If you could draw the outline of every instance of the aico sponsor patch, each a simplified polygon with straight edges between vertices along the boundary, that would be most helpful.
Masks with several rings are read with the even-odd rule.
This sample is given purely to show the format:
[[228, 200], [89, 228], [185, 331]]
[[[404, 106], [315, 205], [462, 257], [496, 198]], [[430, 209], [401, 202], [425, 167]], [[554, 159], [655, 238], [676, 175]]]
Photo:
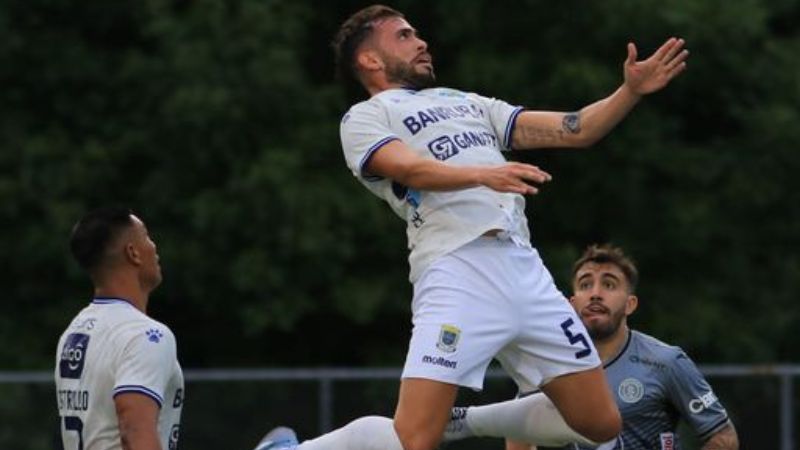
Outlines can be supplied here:
[[68, 335], [65, 341], [61, 352], [59, 364], [59, 374], [61, 378], [79, 379], [82, 373], [89, 342], [91, 336], [81, 333], [73, 333]]

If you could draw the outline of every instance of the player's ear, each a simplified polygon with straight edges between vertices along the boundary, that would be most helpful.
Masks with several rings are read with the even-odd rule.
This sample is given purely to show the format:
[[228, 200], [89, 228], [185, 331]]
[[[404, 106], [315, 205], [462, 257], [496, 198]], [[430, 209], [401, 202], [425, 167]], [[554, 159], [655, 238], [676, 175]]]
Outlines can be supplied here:
[[356, 61], [358, 68], [369, 72], [381, 70], [384, 68], [384, 63], [377, 51], [370, 49], [363, 49], [357, 53]]
[[626, 302], [625, 308], [625, 312], [626, 316], [631, 315], [638, 307], [638, 297], [635, 295], [629, 295]]
[[135, 265], [139, 265], [141, 262], [140, 254], [136, 246], [131, 242], [125, 243], [124, 252], [125, 256], [128, 261]]

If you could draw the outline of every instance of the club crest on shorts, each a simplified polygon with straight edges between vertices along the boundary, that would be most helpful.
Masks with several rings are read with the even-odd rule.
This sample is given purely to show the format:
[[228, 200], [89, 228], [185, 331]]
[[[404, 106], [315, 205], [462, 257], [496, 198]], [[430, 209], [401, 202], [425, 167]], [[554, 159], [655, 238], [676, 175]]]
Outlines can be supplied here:
[[460, 329], [452, 325], [442, 325], [437, 343], [437, 347], [444, 352], [450, 353], [455, 352], [460, 336]]

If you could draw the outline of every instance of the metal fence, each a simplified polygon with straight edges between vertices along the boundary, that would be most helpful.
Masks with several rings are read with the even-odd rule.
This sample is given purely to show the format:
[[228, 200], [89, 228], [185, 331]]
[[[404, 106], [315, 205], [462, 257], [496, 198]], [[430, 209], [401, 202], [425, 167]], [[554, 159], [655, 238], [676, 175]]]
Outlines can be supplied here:
[[[336, 392], [345, 391], [336, 383], [347, 382], [366, 383], [374, 381], [386, 382], [394, 386], [401, 372], [399, 368], [311, 368], [305, 369], [189, 369], [184, 372], [187, 383], [209, 387], [214, 384], [226, 387], [221, 391], [228, 391], [228, 386], [244, 383], [248, 385], [268, 383], [302, 383], [309, 386], [315, 386], [312, 403], [305, 406], [305, 410], [316, 408], [317, 433], [322, 433], [334, 429], [336, 408], [347, 399], [338, 397]], [[699, 365], [700, 369], [715, 387], [726, 379], [743, 381], [760, 387], [755, 392], [762, 392], [763, 385], [770, 385], [770, 391], [775, 391], [765, 402], [767, 406], [757, 405], [756, 398], [765, 394], [753, 394], [749, 391], [736, 393], [735, 385], [724, 397], [729, 410], [728, 399], [739, 396], [737, 409], [746, 412], [751, 407], [758, 411], [749, 411], [750, 418], [778, 417], [777, 436], [768, 437], [775, 445], [770, 447], [782, 450], [795, 450], [795, 433], [796, 423], [794, 407], [797, 402], [794, 386], [795, 379], [800, 373], [800, 365]], [[53, 378], [52, 372], [34, 371], [0, 371], [0, 385], [46, 385], [45, 390], [51, 389]], [[502, 380], [508, 378], [500, 368], [491, 368], [487, 374], [487, 380]], [[744, 423], [736, 423], [741, 435], [743, 430], [764, 428], [757, 425], [749, 427]], [[764, 442], [764, 437], [750, 440]], [[741, 436], [743, 441], [747, 443], [747, 436]], [[6, 422], [5, 418], [0, 417], [0, 422]], [[776, 411], [768, 411], [774, 407]]]

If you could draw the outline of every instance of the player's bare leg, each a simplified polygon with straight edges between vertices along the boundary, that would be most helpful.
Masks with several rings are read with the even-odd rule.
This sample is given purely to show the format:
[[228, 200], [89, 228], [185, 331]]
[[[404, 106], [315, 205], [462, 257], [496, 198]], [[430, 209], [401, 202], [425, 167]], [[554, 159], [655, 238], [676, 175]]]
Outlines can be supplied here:
[[552, 401], [569, 426], [578, 433], [596, 442], [603, 442], [613, 439], [621, 430], [622, 421], [617, 407], [609, 390], [602, 367], [598, 367], [594, 369], [559, 376], [540, 388]]
[[454, 404], [458, 389], [456, 385], [420, 378], [404, 378], [401, 383], [398, 405], [395, 414], [394, 423], [395, 429], [403, 445], [404, 450], [431, 450], [437, 447], [450, 417], [450, 411]]

